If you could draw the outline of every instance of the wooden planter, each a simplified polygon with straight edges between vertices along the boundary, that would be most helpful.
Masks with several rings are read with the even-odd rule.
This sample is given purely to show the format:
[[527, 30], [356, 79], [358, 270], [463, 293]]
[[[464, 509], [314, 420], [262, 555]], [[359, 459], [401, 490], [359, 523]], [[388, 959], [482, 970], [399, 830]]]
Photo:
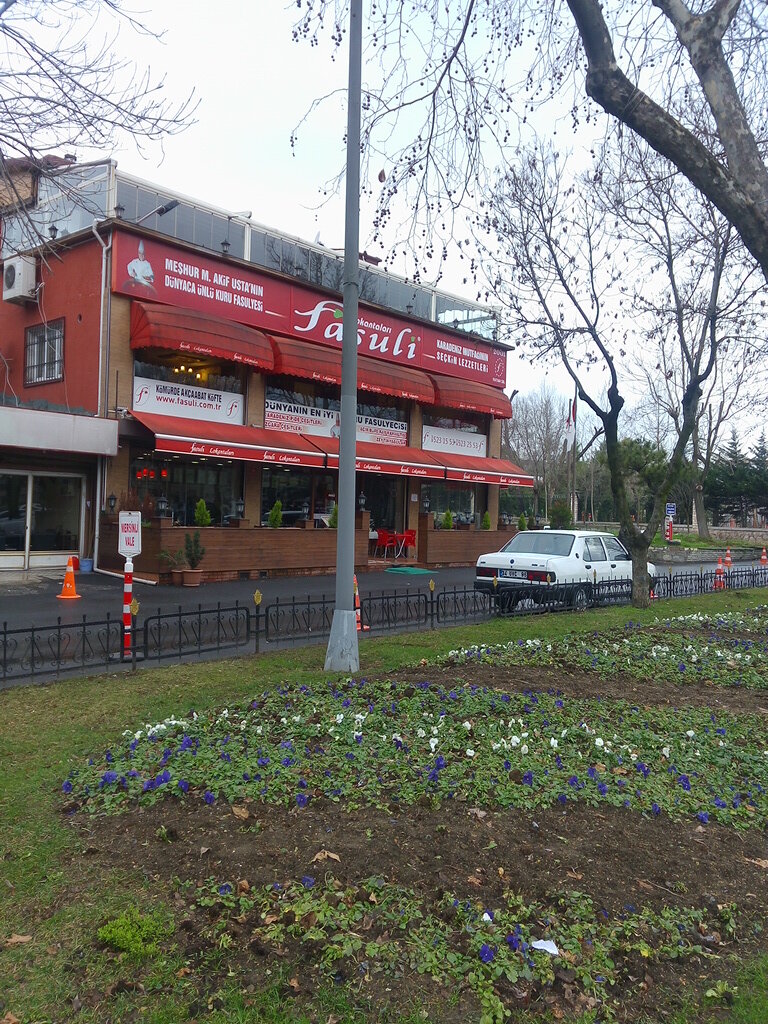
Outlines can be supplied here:
[[198, 586], [203, 582], [204, 571], [201, 569], [188, 569], [182, 570], [183, 580], [183, 585], [186, 587], [193, 587]]

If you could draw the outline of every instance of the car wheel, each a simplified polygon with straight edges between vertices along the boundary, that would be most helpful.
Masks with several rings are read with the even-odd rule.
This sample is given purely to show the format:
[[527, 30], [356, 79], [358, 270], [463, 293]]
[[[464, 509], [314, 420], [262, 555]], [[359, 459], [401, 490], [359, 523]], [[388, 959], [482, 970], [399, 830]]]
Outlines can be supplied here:
[[571, 600], [571, 607], [577, 611], [585, 611], [589, 605], [589, 596], [587, 588], [582, 586], [578, 586], [573, 589]]

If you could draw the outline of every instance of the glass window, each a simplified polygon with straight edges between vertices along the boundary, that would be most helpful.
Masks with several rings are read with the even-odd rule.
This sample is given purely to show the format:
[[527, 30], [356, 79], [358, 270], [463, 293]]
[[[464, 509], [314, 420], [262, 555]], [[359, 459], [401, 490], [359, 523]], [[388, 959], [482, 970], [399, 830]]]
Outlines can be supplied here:
[[609, 559], [615, 561], [626, 561], [631, 559], [623, 545], [614, 537], [603, 537], [603, 542]]
[[547, 531], [521, 531], [502, 548], [503, 551], [557, 556], [565, 556], [570, 554], [574, 541], [573, 535], [552, 533]]
[[456, 429], [474, 433], [487, 433], [489, 416], [481, 413], [463, 412], [458, 416], [454, 410], [438, 408], [428, 411], [424, 410], [423, 419], [424, 425], [450, 429]]
[[434, 516], [437, 525], [439, 525], [445, 511], [451, 510], [454, 526], [474, 522], [474, 516], [476, 503], [475, 487], [456, 482], [430, 480], [428, 484], [422, 484], [422, 497], [429, 500], [429, 510]]
[[33, 480], [30, 543], [30, 551], [77, 551], [80, 545], [79, 540], [82, 480], [76, 477], [59, 477], [35, 476]]
[[25, 542], [27, 491], [28, 478], [26, 474], [0, 474], [0, 551], [24, 551]]
[[168, 501], [168, 512], [177, 524], [186, 526], [193, 525], [195, 507], [200, 498], [204, 499], [212, 518], [212, 525], [223, 525], [236, 515], [236, 502], [243, 496], [243, 463], [229, 461], [221, 462], [210, 459], [196, 460], [164, 457], [155, 452], [136, 449], [132, 451], [129, 491], [119, 497], [122, 507], [143, 507], [148, 497], [154, 503], [162, 494]]
[[336, 477], [330, 474], [314, 473], [304, 470], [265, 466], [262, 475], [262, 495], [261, 526], [267, 526], [270, 511], [277, 500], [282, 503], [283, 526], [294, 526], [299, 521], [307, 518], [311, 515], [329, 515], [336, 500]]
[[27, 328], [25, 346], [25, 385], [45, 383], [63, 379], [63, 359], [64, 319]]
[[592, 562], [606, 561], [604, 549], [600, 538], [593, 537], [585, 539], [585, 560]]

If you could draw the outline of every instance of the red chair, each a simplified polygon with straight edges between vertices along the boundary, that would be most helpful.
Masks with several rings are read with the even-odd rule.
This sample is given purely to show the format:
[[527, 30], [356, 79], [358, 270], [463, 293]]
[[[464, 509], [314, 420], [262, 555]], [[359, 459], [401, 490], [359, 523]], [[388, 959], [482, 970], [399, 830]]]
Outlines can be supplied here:
[[383, 557], [386, 557], [387, 550], [391, 550], [393, 555], [395, 555], [397, 546], [396, 535], [394, 532], [379, 528], [376, 549], [376, 555], [378, 556], [379, 552], [383, 552]]
[[399, 544], [399, 548], [397, 552], [397, 556], [400, 557], [408, 552], [408, 550], [416, 547], [416, 531], [413, 529], [409, 529], [398, 535]]

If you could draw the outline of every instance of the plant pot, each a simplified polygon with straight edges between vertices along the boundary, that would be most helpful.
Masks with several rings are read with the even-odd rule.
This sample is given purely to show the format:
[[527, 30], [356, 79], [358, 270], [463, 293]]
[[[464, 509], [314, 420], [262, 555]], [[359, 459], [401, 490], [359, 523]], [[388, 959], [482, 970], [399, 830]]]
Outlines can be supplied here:
[[185, 569], [179, 568], [174, 568], [170, 570], [170, 572], [172, 585], [177, 586], [183, 586]]
[[188, 587], [199, 586], [202, 582], [204, 571], [201, 569], [182, 569], [183, 577], [183, 586]]

